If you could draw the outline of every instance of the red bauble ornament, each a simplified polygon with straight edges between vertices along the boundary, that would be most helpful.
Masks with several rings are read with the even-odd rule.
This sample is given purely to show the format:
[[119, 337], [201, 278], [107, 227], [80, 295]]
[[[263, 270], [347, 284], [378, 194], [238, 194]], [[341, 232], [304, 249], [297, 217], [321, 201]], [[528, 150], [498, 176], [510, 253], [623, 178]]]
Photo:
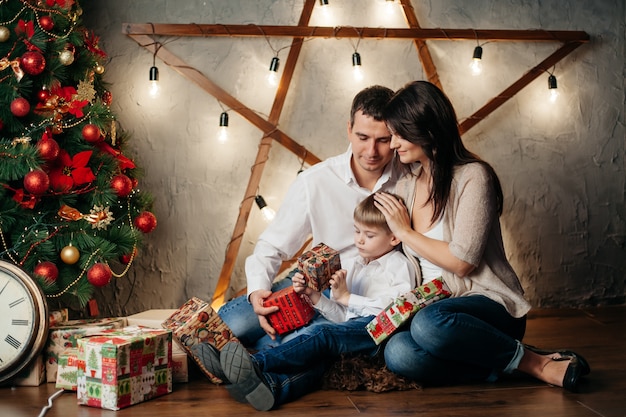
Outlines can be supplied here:
[[141, 231], [144, 233], [149, 233], [154, 230], [157, 224], [157, 220], [154, 214], [148, 211], [144, 211], [137, 216], [134, 221], [134, 225]]
[[44, 56], [40, 52], [36, 51], [26, 51], [22, 56], [20, 60], [20, 66], [24, 71], [26, 73], [30, 75], [39, 75], [44, 71], [46, 63]]
[[137, 252], [137, 251], [135, 248], [132, 253], [122, 255], [119, 259], [120, 262], [125, 265], [128, 265], [135, 256], [136, 258]]
[[52, 262], [48, 261], [44, 261], [37, 264], [34, 268], [33, 272], [37, 275], [44, 277], [46, 281], [50, 282], [54, 282], [57, 280], [59, 273], [57, 266]]
[[54, 27], [54, 22], [51, 16], [41, 16], [39, 19], [39, 24], [42, 29], [47, 31], [51, 31]]
[[85, 141], [90, 142], [96, 142], [100, 141], [101, 137], [101, 133], [99, 128], [96, 125], [92, 124], [87, 124], [83, 127], [82, 131], [82, 135]]
[[101, 287], [107, 285], [110, 281], [112, 277], [112, 272], [108, 265], [101, 263], [95, 263], [87, 272], [87, 279], [93, 286], [97, 287]]
[[50, 91], [46, 89], [42, 89], [37, 93], [37, 97], [39, 101], [39, 102], [44, 103], [51, 97], [51, 95]]
[[49, 177], [43, 170], [38, 169], [28, 173], [24, 178], [24, 189], [30, 193], [34, 195], [41, 195], [45, 193], [48, 189], [50, 184]]
[[113, 177], [111, 181], [111, 185], [112, 189], [116, 192], [117, 196], [124, 197], [128, 196], [131, 192], [133, 187], [130, 179], [126, 175], [122, 174], [118, 174]]
[[102, 100], [105, 105], [110, 106], [112, 103], [113, 97], [111, 92], [109, 91], [105, 91], [102, 95]]
[[23, 117], [29, 114], [30, 110], [30, 103], [25, 98], [19, 97], [12, 101], [10, 105], [10, 109], [13, 115], [17, 117]]
[[58, 156], [60, 152], [60, 147], [57, 142], [53, 139], [42, 139], [37, 143], [37, 147], [40, 155], [43, 159], [49, 162], [55, 160]]

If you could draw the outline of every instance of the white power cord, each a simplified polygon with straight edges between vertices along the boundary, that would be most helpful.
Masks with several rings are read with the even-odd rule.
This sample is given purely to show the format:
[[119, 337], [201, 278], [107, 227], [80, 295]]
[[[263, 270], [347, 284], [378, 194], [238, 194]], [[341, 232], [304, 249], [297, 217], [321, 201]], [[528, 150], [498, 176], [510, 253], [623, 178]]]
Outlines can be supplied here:
[[38, 417], [43, 417], [52, 406], [52, 404], [53, 400], [60, 396], [62, 393], [63, 395], [64, 390], [60, 390], [52, 394], [48, 399], [48, 405], [43, 407]]

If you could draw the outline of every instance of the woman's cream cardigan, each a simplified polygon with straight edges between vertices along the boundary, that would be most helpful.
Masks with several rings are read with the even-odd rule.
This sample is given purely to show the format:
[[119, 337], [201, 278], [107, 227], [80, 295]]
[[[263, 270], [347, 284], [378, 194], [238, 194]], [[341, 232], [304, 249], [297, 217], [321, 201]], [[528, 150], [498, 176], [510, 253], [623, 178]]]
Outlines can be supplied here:
[[[518, 318], [523, 316], [532, 308], [523, 296], [523, 289], [516, 274], [509, 263], [505, 255], [495, 197], [494, 188], [486, 168], [481, 163], [469, 163], [455, 168], [448, 203], [444, 209], [443, 222], [444, 241], [449, 242], [449, 249], [454, 256], [477, 267], [468, 276], [461, 278], [447, 271], [443, 270], [443, 278], [455, 297], [481, 294], [503, 305], [512, 316]], [[397, 182], [395, 193], [405, 199], [410, 214], [414, 203], [415, 181], [422, 166], [418, 166], [413, 172], [406, 175]], [[421, 284], [422, 279], [417, 259], [409, 255], [417, 270], [417, 284]]]

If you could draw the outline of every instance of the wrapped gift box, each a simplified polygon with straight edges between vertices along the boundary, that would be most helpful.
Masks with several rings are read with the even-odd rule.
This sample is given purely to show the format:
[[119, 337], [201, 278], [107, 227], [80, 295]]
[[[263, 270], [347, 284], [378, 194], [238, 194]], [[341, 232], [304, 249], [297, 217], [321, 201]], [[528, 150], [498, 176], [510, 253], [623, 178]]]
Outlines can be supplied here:
[[306, 279], [307, 285], [317, 291], [322, 291], [330, 287], [329, 281], [333, 273], [341, 269], [341, 265], [339, 253], [325, 244], [320, 243], [308, 251], [304, 252], [298, 259], [298, 268], [302, 273]]
[[212, 309], [210, 304], [196, 297], [193, 297], [172, 314], [170, 317], [163, 322], [163, 327], [172, 330], [174, 336], [174, 340], [186, 351], [188, 355], [199, 367], [204, 374], [215, 384], [221, 384], [223, 381], [209, 372], [198, 358], [196, 358], [192, 351], [192, 347], [199, 343], [210, 343], [220, 350], [228, 341], [238, 341], [226, 324], [221, 319], [216, 312]]
[[68, 321], [69, 319], [69, 312], [67, 308], [64, 309], [52, 311], [49, 314], [49, 326], [52, 327], [56, 326]]
[[77, 399], [79, 404], [106, 409], [116, 410], [170, 393], [172, 389], [172, 331], [164, 329], [154, 329], [136, 326], [101, 331], [100, 335], [78, 339], [78, 362]]
[[419, 310], [436, 301], [449, 297], [451, 294], [442, 279], [438, 278], [433, 280], [426, 284], [419, 286], [397, 298], [366, 325], [366, 329], [375, 342], [379, 344], [386, 339], [411, 318]]
[[58, 363], [56, 383], [56, 388], [72, 391], [77, 391], [78, 365], [78, 347], [73, 347], [65, 350], [58, 356]]
[[141, 326], [155, 328], [159, 329], [163, 328], [163, 323], [173, 314], [178, 310], [175, 309], [151, 309], [135, 314], [126, 317], [127, 322], [129, 326]]
[[[126, 317], [128, 326], [141, 326], [159, 329], [163, 328], [163, 323], [173, 314], [178, 310], [175, 309], [151, 309], [135, 314]], [[186, 351], [177, 343], [173, 343], [172, 350], [172, 368], [173, 382], [178, 383], [184, 383], [189, 381], [188, 360]]]
[[12, 381], [12, 384], [18, 386], [38, 386], [46, 381], [46, 369], [42, 353], [36, 357], [33, 363], [28, 366], [18, 373]]
[[59, 356], [66, 348], [77, 347], [77, 340], [84, 337], [97, 334], [103, 330], [121, 328], [126, 326], [126, 318], [104, 318], [100, 319], [72, 320], [51, 327], [49, 332], [47, 345], [45, 350], [47, 382], [56, 382]]
[[315, 311], [307, 301], [303, 300], [301, 296], [294, 291], [293, 287], [290, 286], [274, 293], [264, 301], [264, 307], [275, 306], [280, 306], [279, 310], [267, 316], [270, 323], [279, 335], [301, 327], [307, 324], [315, 315]]

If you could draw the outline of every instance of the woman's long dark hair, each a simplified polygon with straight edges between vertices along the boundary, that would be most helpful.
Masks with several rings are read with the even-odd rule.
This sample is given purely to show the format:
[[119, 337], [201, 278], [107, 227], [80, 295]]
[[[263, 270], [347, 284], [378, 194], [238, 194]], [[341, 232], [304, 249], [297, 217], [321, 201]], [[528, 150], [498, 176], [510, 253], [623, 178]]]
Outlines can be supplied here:
[[415, 81], [408, 84], [396, 92], [384, 110], [383, 117], [387, 125], [394, 134], [421, 147], [426, 156], [430, 159], [430, 173], [434, 182], [428, 200], [433, 202], [434, 211], [431, 223], [435, 222], [442, 214], [448, 201], [451, 188], [454, 166], [477, 162], [485, 166], [491, 177], [495, 189], [498, 213], [502, 214], [503, 202], [503, 196], [500, 182], [493, 168], [487, 163], [466, 148], [461, 140], [455, 111], [449, 99], [438, 87], [427, 81]]

